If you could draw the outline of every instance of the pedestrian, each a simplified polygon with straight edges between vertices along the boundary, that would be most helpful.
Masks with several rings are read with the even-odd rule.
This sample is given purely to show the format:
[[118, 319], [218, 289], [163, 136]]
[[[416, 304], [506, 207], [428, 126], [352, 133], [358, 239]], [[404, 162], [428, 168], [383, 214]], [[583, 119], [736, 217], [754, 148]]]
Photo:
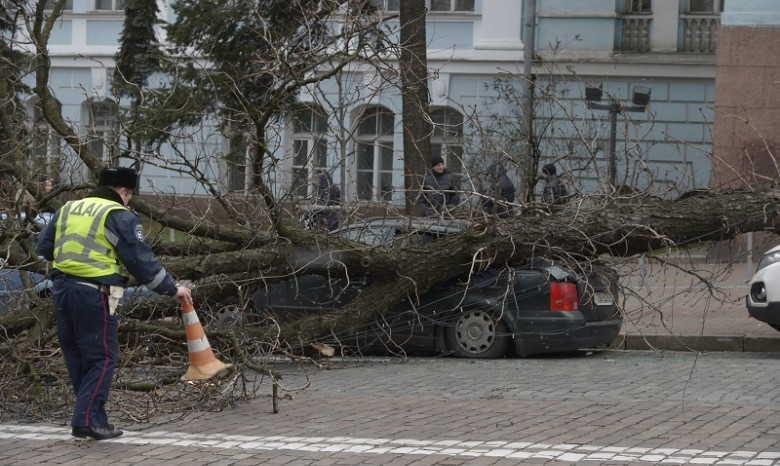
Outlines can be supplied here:
[[420, 216], [425, 217], [451, 217], [451, 211], [459, 202], [459, 196], [454, 176], [445, 166], [443, 158], [439, 155], [434, 155], [431, 159], [431, 168], [424, 177], [421, 188], [421, 192], [416, 201]]
[[44, 229], [38, 241], [38, 253], [52, 263], [52, 291], [59, 340], [76, 399], [71, 422], [73, 437], [101, 440], [119, 437], [123, 432], [109, 423], [105, 407], [119, 354], [115, 311], [130, 274], [154, 292], [175, 297], [188, 303], [192, 301], [190, 289], [179, 285], [159, 263], [144, 240], [144, 232], [138, 216], [127, 207], [136, 189], [138, 176], [132, 168], [107, 168], [100, 172], [98, 186], [83, 199], [69, 202], [59, 209]]
[[315, 173], [315, 177], [314, 181], [317, 194], [316, 203], [327, 207], [320, 210], [315, 213], [315, 225], [325, 229], [327, 231], [331, 231], [337, 229], [339, 225], [339, 220], [338, 213], [334, 206], [339, 205], [341, 192], [339, 186], [333, 182], [330, 174], [325, 169], [318, 169]]
[[482, 207], [484, 212], [490, 215], [494, 215], [500, 217], [507, 217], [511, 215], [513, 208], [512, 203], [515, 201], [516, 189], [513, 183], [507, 174], [506, 168], [499, 162], [494, 162], [489, 167], [487, 173], [487, 184], [482, 201]]
[[540, 178], [545, 180], [545, 184], [543, 189], [542, 198], [543, 202], [548, 205], [560, 205], [565, 204], [568, 193], [564, 183], [560, 179], [557, 175], [556, 165], [552, 164], [543, 165]]

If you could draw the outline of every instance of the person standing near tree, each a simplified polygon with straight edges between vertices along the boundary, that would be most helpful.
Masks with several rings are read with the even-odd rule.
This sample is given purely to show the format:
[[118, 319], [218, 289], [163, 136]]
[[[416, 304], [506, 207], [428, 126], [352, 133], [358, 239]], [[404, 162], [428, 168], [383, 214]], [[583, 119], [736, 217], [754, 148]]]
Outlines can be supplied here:
[[543, 166], [540, 177], [542, 179], [546, 181], [543, 189], [542, 198], [543, 202], [548, 205], [560, 205], [565, 204], [567, 195], [568, 195], [566, 187], [557, 175], [557, 171], [554, 164], [548, 164]]
[[327, 231], [331, 231], [337, 229], [339, 225], [339, 220], [338, 213], [335, 207], [340, 203], [341, 192], [339, 186], [333, 182], [331, 175], [325, 169], [318, 169], [315, 173], [315, 177], [314, 182], [316, 190], [316, 203], [328, 207], [315, 213], [315, 224], [323, 227]]
[[154, 292], [175, 297], [187, 303], [192, 302], [190, 289], [179, 285], [158, 262], [144, 239], [143, 228], [137, 215], [127, 207], [136, 189], [138, 177], [132, 168], [107, 168], [100, 172], [98, 186], [83, 199], [68, 202], [56, 212], [41, 234], [38, 243], [38, 253], [52, 263], [52, 294], [56, 316], [59, 341], [68, 370], [76, 400], [71, 421], [72, 435], [78, 438], [109, 439], [122, 435], [122, 431], [109, 424], [105, 407], [119, 353], [117, 337], [118, 322], [115, 311], [130, 275]]
[[500, 217], [507, 217], [511, 215], [513, 208], [512, 204], [515, 200], [516, 190], [514, 184], [508, 176], [506, 168], [499, 162], [494, 162], [489, 166], [486, 176], [487, 180], [487, 188], [482, 199], [482, 207], [484, 212], [490, 215], [494, 215]]
[[459, 201], [459, 197], [454, 176], [445, 166], [443, 158], [439, 155], [434, 155], [431, 160], [431, 169], [426, 173], [421, 186], [421, 192], [416, 201], [419, 213], [423, 217], [451, 217], [451, 209], [458, 205]]

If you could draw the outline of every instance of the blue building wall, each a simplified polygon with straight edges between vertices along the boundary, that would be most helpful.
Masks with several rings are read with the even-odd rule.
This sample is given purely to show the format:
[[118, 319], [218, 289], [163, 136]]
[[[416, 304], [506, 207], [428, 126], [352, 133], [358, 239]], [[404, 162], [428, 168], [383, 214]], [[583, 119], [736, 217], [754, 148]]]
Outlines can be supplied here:
[[[537, 0], [536, 47], [542, 59], [533, 69], [541, 84], [556, 79], [554, 102], [541, 116], [554, 124], [542, 146], [548, 161], [553, 161], [572, 177], [573, 185], [587, 192], [597, 191], [605, 178], [607, 163], [608, 116], [606, 112], [590, 111], [584, 104], [585, 82], [602, 82], [606, 91], [627, 102], [635, 84], [652, 88], [652, 100], [646, 113], [618, 117], [618, 153], [627, 155], [618, 158], [618, 172], [625, 175], [625, 182], [639, 188], [651, 186], [667, 195], [708, 185], [710, 167], [712, 107], [714, 102], [714, 61], [682, 59], [660, 54], [632, 55], [615, 53], [615, 44], [619, 37], [619, 0], [589, 0], [583, 3], [566, 0]], [[445, 59], [436, 54], [429, 62], [445, 89], [445, 95], [433, 97], [434, 104], [460, 110], [467, 118], [466, 137], [478, 138], [474, 125], [486, 124], [498, 113], [507, 118], [517, 118], [490, 87], [494, 77], [508, 70], [520, 75], [522, 68], [521, 15], [512, 18], [518, 27], [510, 29], [501, 40], [484, 41], [492, 20], [485, 1], [478, 0], [473, 14], [431, 15], [427, 26], [429, 50], [447, 50]], [[54, 62], [51, 87], [62, 104], [64, 115], [83, 129], [85, 102], [91, 98], [111, 98], [107, 81], [122, 25], [122, 14], [92, 12], [90, 0], [75, 0], [73, 14], [67, 14], [55, 27], [51, 42], [60, 57], [72, 56]], [[195, 131], [191, 140], [160, 150], [175, 169], [174, 162], [182, 153], [213, 179], [226, 176], [224, 168], [216, 157], [226, 151], [226, 141], [215, 130], [216, 122], [208, 121]], [[397, 89], [387, 85], [378, 96], [362, 88], [350, 96], [345, 122], [331, 122], [349, 127], [363, 104], [380, 104], [396, 113], [394, 183], [398, 187], [393, 202], [403, 203], [403, 162], [400, 97]], [[142, 177], [144, 191], [205, 196], [205, 190], [189, 177], [182, 177], [162, 167], [146, 166]], [[290, 136], [282, 126], [269, 129], [270, 145], [283, 160], [289, 154]], [[268, 175], [278, 193], [283, 193], [289, 181], [290, 164], [281, 163], [279, 172]], [[729, 0], [730, 21], [740, 21], [756, 12], [741, 11]], [[333, 137], [329, 159], [335, 168], [339, 163], [340, 148]], [[349, 181], [349, 159], [345, 168], [334, 171], [335, 181]], [[336, 88], [325, 83], [321, 97], [335, 101]], [[472, 155], [478, 155], [479, 142], [465, 141]], [[366, 77], [356, 69], [349, 78], [357, 84]], [[483, 46], [503, 41], [508, 45], [491, 49]], [[161, 17], [173, 20], [170, 7]], [[78, 54], [90, 55], [91, 59], [79, 58]], [[668, 187], [681, 184], [668, 193]]]

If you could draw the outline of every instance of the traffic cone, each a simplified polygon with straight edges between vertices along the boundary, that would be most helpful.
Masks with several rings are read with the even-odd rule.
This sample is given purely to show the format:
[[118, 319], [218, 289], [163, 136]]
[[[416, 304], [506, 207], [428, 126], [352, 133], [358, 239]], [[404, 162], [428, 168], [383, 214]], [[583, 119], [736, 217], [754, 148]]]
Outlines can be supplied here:
[[182, 381], [205, 380], [211, 378], [219, 372], [232, 366], [231, 364], [226, 364], [216, 359], [200, 322], [192, 304], [180, 299], [182, 310], [182, 318], [185, 326], [185, 330], [187, 341], [190, 365], [186, 372], [181, 378]]

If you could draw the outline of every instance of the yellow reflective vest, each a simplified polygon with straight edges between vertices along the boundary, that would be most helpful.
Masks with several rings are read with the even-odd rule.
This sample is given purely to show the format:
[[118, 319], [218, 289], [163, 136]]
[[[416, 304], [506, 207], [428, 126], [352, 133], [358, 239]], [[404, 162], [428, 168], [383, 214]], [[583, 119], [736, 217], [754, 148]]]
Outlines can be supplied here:
[[87, 278], [100, 277], [116, 274], [127, 276], [116, 253], [116, 249], [106, 236], [105, 224], [108, 214], [115, 210], [128, 210], [123, 206], [114, 201], [95, 197], [89, 197], [81, 200], [68, 202], [61, 208], [57, 221], [55, 237], [53, 266], [62, 272], [74, 276]]

